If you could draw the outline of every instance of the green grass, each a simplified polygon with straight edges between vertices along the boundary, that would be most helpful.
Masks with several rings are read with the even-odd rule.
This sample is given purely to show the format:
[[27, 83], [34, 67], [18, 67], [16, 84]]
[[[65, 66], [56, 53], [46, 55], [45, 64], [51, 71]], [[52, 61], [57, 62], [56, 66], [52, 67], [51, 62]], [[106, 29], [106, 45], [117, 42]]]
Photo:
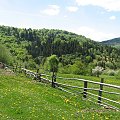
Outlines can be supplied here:
[[[104, 78], [104, 83], [118, 85], [116, 86], [120, 86], [120, 80], [117, 79], [113, 76], [109, 76], [101, 75], [100, 78], [92, 76], [87, 76], [75, 75], [69, 74], [71, 75], [67, 74], [69, 75], [57, 75], [60, 76], [68, 78], [80, 78], [89, 80], [97, 82], [100, 82], [101, 78]], [[57, 79], [58, 82], [67, 84], [76, 86], [83, 87], [84, 85], [85, 84], [81, 81], [73, 80], [71, 80]], [[103, 91], [102, 96], [103, 97], [119, 102], [120, 102], [120, 95], [112, 94], [104, 93]], [[120, 89], [112, 88], [107, 86], [103, 86], [103, 90], [111, 92], [115, 92], [120, 93]], [[97, 84], [88, 83], [88, 88], [90, 88], [99, 89], [99, 85]], [[120, 109], [120, 104], [118, 104], [104, 100], [102, 98], [102, 101], [117, 107]], [[98, 91], [87, 90], [89, 91], [87, 92], [94, 93], [96, 95], [98, 95]], [[96, 96], [97, 97], [93, 97], [97, 100], [91, 99], [91, 100], [95, 102], [97, 102], [98, 97]], [[84, 90], [80, 89], [82, 90], [79, 90], [80, 91], [82, 92]], [[89, 93], [88, 95], [88, 99], [90, 95], [91, 96]], [[78, 89], [74, 89], [76, 90], [78, 91]]]
[[[104, 78], [104, 83], [111, 84], [119, 86], [120, 84], [120, 80], [117, 79], [113, 76], [109, 76], [101, 75], [100, 78], [92, 76], [83, 76], [79, 75], [67, 74], [58, 74], [58, 76], [60, 76], [64, 78], [80, 78], [93, 81], [98, 82], [100, 82], [101, 78]], [[61, 79], [57, 78], [57, 82], [62, 83], [69, 85], [81, 87], [83, 88], [84, 84], [84, 83], [85, 82], [76, 80], [72, 79], [74, 80], [70, 79], [72, 80]], [[111, 94], [103, 92], [102, 95], [102, 97], [106, 97], [105, 98], [113, 100], [117, 102], [120, 102], [120, 95], [116, 94], [118, 95], [114, 94]], [[88, 90], [88, 92], [89, 92], [87, 96], [91, 100], [95, 102], [97, 102], [98, 96], [98, 93], [99, 91]], [[118, 89], [106, 86], [103, 86], [103, 90], [111, 92], [116, 92], [120, 94], [120, 89]], [[107, 100], [102, 99], [102, 102], [107, 103], [120, 109], [120, 104], [115, 103]], [[92, 88], [97, 89], [99, 90], [100, 86], [99, 84], [95, 84], [91, 83], [88, 82], [88, 88]], [[83, 92], [83, 89], [74, 88], [70, 89], [69, 88], [71, 87], [66, 87], [63, 89], [65, 89], [71, 92], [77, 92], [75, 91]], [[97, 96], [94, 96], [90, 94], [91, 93], [97, 95]], [[51, 79], [50, 77], [49, 79]], [[91, 97], [93, 98], [90, 98]]]
[[77, 96], [73, 96], [69, 94], [54, 88], [50, 88], [52, 86], [30, 80], [32, 79], [27, 78], [22, 75], [16, 75], [18, 76], [12, 75], [1, 75], [0, 73], [0, 120], [106, 120], [119, 120], [120, 118], [120, 112], [117, 112], [113, 110], [107, 110], [102, 107], [98, 105], [82, 99], [82, 95]]

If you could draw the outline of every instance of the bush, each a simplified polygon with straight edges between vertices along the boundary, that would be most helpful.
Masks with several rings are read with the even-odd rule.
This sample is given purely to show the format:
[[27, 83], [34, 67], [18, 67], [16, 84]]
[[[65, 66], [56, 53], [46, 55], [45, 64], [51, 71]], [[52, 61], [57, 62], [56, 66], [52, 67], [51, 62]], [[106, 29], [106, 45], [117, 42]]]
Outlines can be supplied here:
[[108, 75], [111, 76], [115, 76], [115, 72], [116, 71], [112, 70], [111, 71], [110, 70]]
[[9, 50], [6, 50], [8, 49], [4, 46], [0, 44], [0, 62], [2, 62], [6, 64], [12, 64], [12, 55], [11, 55]]
[[50, 70], [50, 72], [57, 72], [58, 71], [58, 67], [59, 61], [56, 55], [51, 55], [51, 56], [47, 58], [44, 64], [44, 69], [46, 70]]
[[99, 75], [101, 75], [104, 69], [104, 68], [97, 66], [96, 65], [95, 69], [92, 69], [92, 74], [95, 76], [99, 77]]
[[113, 63], [109, 62], [106, 63], [106, 67], [107, 67], [111, 69], [115, 69], [115, 65]]
[[70, 66], [72, 65], [68, 65], [64, 66], [60, 64], [59, 67], [59, 68], [58, 72], [62, 74], [70, 74], [71, 73]]
[[70, 70], [72, 74], [85, 75], [85, 70], [86, 68], [84, 64], [80, 61], [76, 61], [73, 65], [70, 66]]
[[32, 60], [30, 60], [26, 62], [25, 61], [24, 65], [26, 69], [36, 69], [36, 63]]
[[68, 74], [72, 74], [83, 75], [87, 75], [91, 73], [91, 69], [90, 71], [91, 68], [88, 67], [83, 63], [79, 60], [80, 61], [74, 61], [76, 62], [72, 65], [69, 64], [65, 66], [61, 63], [59, 65], [59, 73]]

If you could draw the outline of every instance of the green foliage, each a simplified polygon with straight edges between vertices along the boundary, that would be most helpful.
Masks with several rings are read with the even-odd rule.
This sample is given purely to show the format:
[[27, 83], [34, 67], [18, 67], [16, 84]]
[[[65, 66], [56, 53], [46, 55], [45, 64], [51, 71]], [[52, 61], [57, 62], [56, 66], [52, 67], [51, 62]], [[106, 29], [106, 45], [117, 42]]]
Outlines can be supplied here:
[[85, 60], [87, 64], [88, 63], [89, 63], [93, 61], [92, 57], [90, 56], [86, 56]]
[[8, 49], [7, 51], [7, 48], [1, 44], [0, 45], [0, 62], [2, 62], [6, 64], [12, 64], [12, 57], [9, 51]]
[[59, 65], [59, 73], [66, 74], [70, 74], [83, 75], [91, 75], [91, 71], [92, 67], [91, 65], [87, 66], [79, 60], [80, 61], [76, 60], [73, 65], [67, 64], [69, 65], [64, 66], [64, 64], [63, 66], [61, 62]]
[[59, 61], [56, 55], [51, 55], [48, 59], [50, 70], [52, 72], [57, 72], [58, 71], [58, 67]]
[[102, 44], [113, 45], [114, 46], [119, 45], [120, 47], [120, 36], [119, 38], [115, 38], [110, 40], [104, 41], [103, 40]]
[[62, 74], [70, 74], [71, 72], [70, 66], [72, 65], [68, 65], [64, 66], [64, 65], [60, 63], [59, 66], [58, 72]]
[[72, 66], [71, 64], [70, 70], [71, 68], [71, 72], [74, 74], [77, 74], [84, 75], [85, 69], [85, 65], [80, 61], [76, 61]]
[[24, 67], [28, 69], [34, 69], [38, 66], [36, 64], [33, 60], [29, 60], [28, 62], [24, 62]]
[[[62, 63], [63, 67], [58, 71], [65, 71], [65, 73], [69, 73], [86, 74], [90, 74], [91, 69], [92, 69], [90, 65], [91, 63], [102, 67], [105, 69], [120, 69], [120, 50], [112, 47], [111, 46], [103, 45], [91, 40], [84, 37], [84, 36], [73, 34], [75, 33], [67, 32], [67, 31], [51, 29], [52, 30], [46, 29], [42, 29], [38, 30], [29, 28], [30, 29], [21, 29], [12, 27], [4, 26], [0, 26], [0, 43], [4, 44], [9, 51], [11, 52], [12, 56], [14, 59], [14, 63], [18, 63], [24, 65], [24, 64], [29, 67], [29, 66], [35, 68], [36, 65], [40, 66], [44, 64], [46, 58], [52, 55], [53, 54], [57, 55], [59, 59], [59, 62]], [[89, 69], [82, 72], [80, 72], [79, 68], [77, 68], [75, 61], [81, 61], [84, 66], [84, 68]], [[75, 71], [79, 70], [78, 71], [78, 72]]]
[[108, 67], [111, 69], [115, 69], [115, 64], [110, 62], [107, 62], [106, 65]]
[[107, 73], [109, 73], [109, 76], [115, 76], [116, 72], [113, 70], [111, 70]]
[[120, 80], [120, 70], [119, 70], [116, 75], [116, 79]]

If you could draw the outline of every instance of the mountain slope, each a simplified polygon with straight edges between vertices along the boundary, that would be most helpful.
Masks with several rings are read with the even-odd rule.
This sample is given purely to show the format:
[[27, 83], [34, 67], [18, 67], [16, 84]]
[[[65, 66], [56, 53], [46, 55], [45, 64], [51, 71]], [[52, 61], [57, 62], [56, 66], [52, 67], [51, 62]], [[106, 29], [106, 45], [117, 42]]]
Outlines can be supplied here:
[[110, 45], [120, 49], [120, 37], [118, 38], [116, 38], [109, 40], [101, 42], [103, 44]]

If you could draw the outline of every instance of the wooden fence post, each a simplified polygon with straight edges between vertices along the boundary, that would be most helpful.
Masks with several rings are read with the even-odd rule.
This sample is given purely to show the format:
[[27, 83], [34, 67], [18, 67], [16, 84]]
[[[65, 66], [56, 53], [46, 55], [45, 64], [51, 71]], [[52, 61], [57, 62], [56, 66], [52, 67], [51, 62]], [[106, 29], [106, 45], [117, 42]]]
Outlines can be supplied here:
[[39, 81], [40, 83], [41, 81], [41, 75], [40, 72], [37, 76], [37, 78]]
[[52, 80], [52, 87], [55, 88], [55, 83], [53, 82], [56, 82], [56, 77], [53, 71]]
[[36, 74], [36, 80], [39, 80], [40, 76], [39, 75], [39, 69], [37, 69]]
[[87, 81], [84, 81], [84, 87], [83, 98], [87, 98]]
[[39, 69], [37, 69], [36, 73], [39, 73]]
[[[101, 103], [101, 101], [102, 97], [101, 99], [102, 96], [103, 84], [100, 84], [100, 89], [98, 95], [98, 103]], [[104, 81], [104, 78], [101, 78], [101, 83], [105, 82]]]

